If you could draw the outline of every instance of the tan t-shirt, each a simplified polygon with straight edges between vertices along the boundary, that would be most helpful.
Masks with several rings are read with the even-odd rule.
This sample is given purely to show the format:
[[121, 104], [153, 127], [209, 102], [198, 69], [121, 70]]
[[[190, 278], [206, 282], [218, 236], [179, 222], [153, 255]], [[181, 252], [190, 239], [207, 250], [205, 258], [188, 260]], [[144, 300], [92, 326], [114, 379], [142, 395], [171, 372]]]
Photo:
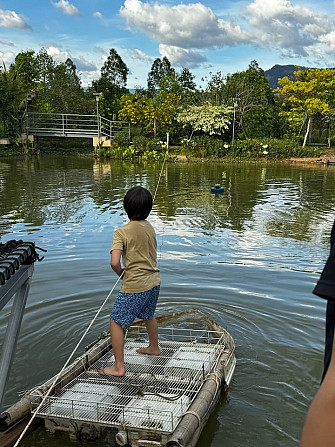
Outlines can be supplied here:
[[140, 221], [131, 221], [126, 224], [115, 231], [113, 238], [112, 249], [120, 249], [122, 252], [122, 261], [125, 268], [121, 289], [121, 292], [130, 293], [139, 293], [161, 284], [159, 269], [157, 267], [157, 244], [155, 231], [150, 223], [144, 219]]

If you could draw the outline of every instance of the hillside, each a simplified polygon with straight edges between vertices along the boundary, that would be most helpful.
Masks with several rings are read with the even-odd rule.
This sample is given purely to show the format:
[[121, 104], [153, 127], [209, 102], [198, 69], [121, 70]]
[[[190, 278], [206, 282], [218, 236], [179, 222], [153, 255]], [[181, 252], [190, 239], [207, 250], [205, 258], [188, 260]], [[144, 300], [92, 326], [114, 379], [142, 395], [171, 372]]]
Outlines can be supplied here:
[[[295, 65], [280, 65], [276, 64], [270, 69], [265, 71], [264, 74], [270, 85], [271, 89], [274, 89], [278, 87], [278, 78], [282, 78], [286, 76], [290, 79], [294, 81], [294, 74], [293, 76], [294, 71], [297, 71], [297, 66]], [[302, 68], [308, 68], [306, 67], [299, 67]]]

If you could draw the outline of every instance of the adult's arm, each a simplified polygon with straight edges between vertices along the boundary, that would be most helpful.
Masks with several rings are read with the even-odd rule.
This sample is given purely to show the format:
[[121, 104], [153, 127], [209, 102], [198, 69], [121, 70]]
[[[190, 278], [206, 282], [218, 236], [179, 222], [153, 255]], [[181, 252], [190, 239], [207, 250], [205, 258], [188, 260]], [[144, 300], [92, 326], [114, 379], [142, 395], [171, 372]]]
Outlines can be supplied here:
[[335, 348], [335, 343], [333, 344], [332, 357], [328, 370], [324, 379], [309, 408], [303, 429], [301, 437], [300, 447], [334, 447], [335, 433]]

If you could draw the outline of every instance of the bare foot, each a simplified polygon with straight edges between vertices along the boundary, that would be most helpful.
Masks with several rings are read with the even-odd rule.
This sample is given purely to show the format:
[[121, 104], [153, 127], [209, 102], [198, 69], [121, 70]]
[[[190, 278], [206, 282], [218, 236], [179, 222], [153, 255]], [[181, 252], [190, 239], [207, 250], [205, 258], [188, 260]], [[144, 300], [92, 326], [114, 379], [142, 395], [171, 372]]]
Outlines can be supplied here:
[[101, 368], [98, 370], [98, 374], [102, 376], [106, 375], [108, 376], [123, 377], [125, 374], [125, 368], [123, 367], [116, 367], [115, 365], [109, 367]]
[[155, 355], [157, 356], [161, 354], [161, 351], [159, 347], [155, 348], [149, 346], [149, 347], [140, 348], [136, 350], [136, 352], [142, 354]]

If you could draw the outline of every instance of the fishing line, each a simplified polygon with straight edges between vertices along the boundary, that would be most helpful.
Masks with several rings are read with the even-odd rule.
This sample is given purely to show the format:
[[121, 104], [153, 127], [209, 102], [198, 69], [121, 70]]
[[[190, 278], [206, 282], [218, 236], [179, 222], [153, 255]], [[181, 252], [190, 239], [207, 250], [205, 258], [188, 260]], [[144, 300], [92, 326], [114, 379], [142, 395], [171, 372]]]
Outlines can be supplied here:
[[160, 173], [156, 188], [154, 194], [153, 199], [153, 203], [154, 203], [157, 193], [160, 182], [162, 175], [165, 163], [168, 153], [168, 149], [167, 147], [165, 154]]
[[[17, 440], [13, 447], [17, 447], [35, 418], [38, 412], [44, 403], [67, 366], [77, 350], [79, 346], [96, 320], [117, 285], [124, 275], [124, 270], [116, 281], [114, 285], [110, 291], [87, 328], [75, 347], [64, 365], [58, 374], [49, 388], [47, 392], [44, 396], [41, 402], [36, 409], [30, 419], [26, 426]], [[164, 167], [168, 152], [168, 148], [166, 151], [163, 162], [160, 174], [155, 191], [153, 198], [153, 202], [155, 200], [162, 175]]]
[[[154, 203], [157, 193], [160, 182], [162, 175], [165, 163], [168, 153], [168, 147], [167, 147], [163, 161], [162, 166], [157, 184], [154, 194], [153, 199], [153, 203]], [[165, 227], [163, 224], [163, 233], [161, 236], [161, 243], [159, 247], [159, 249], [158, 264], [160, 267], [161, 256], [163, 241]]]

